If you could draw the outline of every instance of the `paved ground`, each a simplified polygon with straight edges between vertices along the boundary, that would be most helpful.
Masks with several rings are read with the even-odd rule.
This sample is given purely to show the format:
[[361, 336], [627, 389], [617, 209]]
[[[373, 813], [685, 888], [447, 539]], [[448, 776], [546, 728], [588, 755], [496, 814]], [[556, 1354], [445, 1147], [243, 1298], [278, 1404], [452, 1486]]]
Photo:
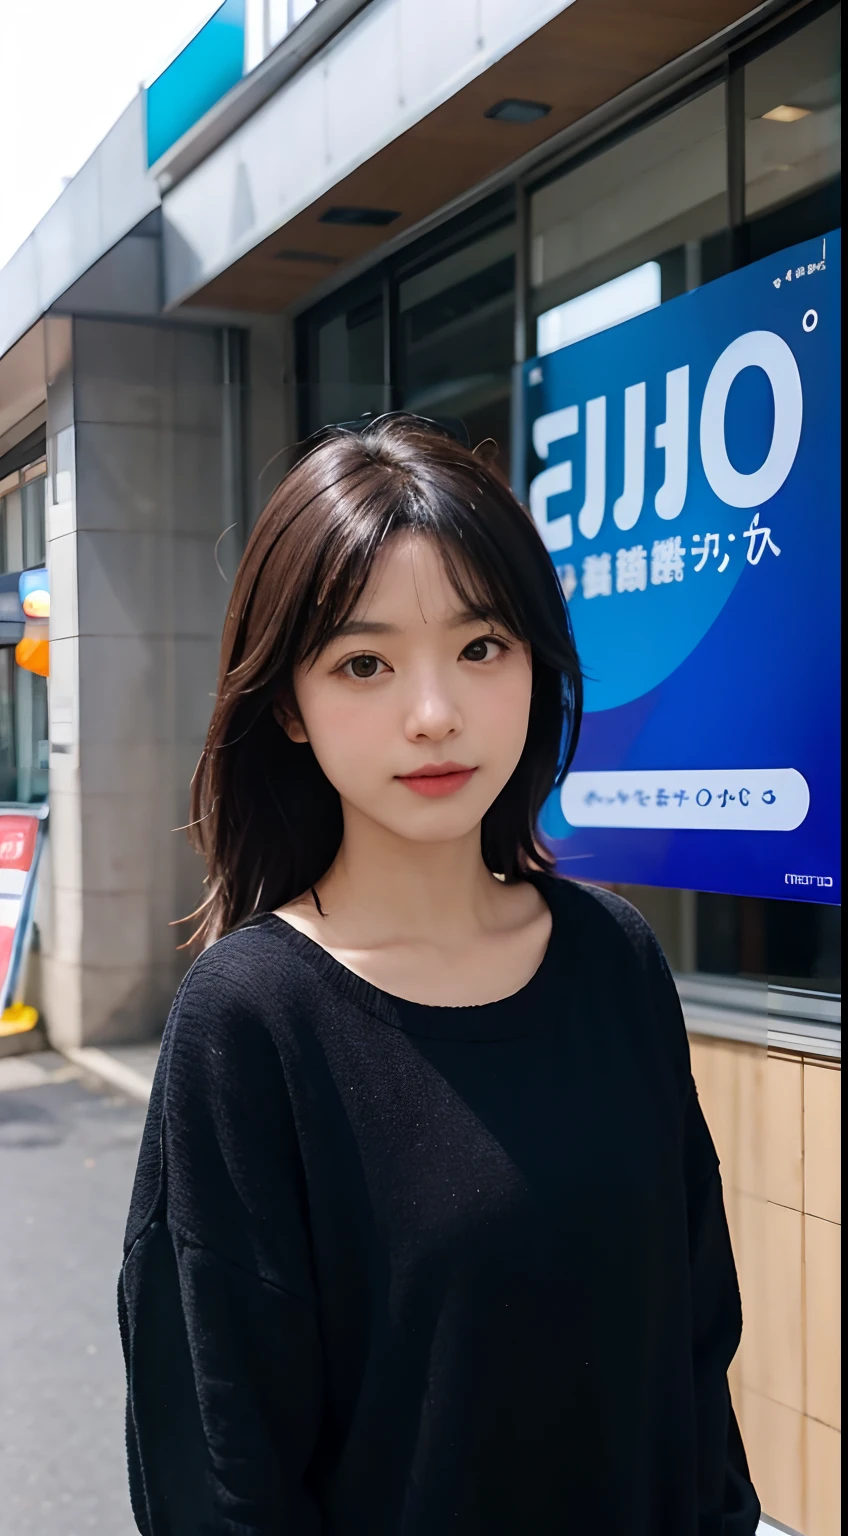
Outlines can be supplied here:
[[125, 1487], [123, 1412], [124, 1383], [115, 1298], [123, 1228], [144, 1114], [143, 1105], [102, 1084], [53, 1053], [0, 1060], [0, 1528], [4, 1536], [131, 1536], [135, 1532]]

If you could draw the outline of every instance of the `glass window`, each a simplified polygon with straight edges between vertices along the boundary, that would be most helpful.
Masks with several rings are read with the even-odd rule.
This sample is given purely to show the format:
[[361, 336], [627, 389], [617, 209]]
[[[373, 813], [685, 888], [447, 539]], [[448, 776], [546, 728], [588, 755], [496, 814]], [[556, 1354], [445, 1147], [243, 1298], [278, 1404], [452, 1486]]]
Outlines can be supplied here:
[[46, 478], [42, 476], [24, 484], [21, 488], [22, 569], [40, 568], [46, 562], [45, 511], [45, 496]]
[[748, 63], [745, 69], [745, 133], [746, 215], [751, 216], [807, 195], [839, 177], [841, 169], [840, 126], [841, 110], [840, 39], [841, 7], [837, 6]]
[[707, 974], [734, 975], [793, 988], [835, 993], [841, 991], [841, 909], [836, 906], [698, 893], [696, 970]]
[[389, 408], [389, 393], [385, 379], [384, 314], [383, 288], [379, 277], [370, 276], [366, 282], [352, 285], [310, 314], [306, 320], [304, 333], [307, 352], [305, 364], [307, 378], [303, 430], [312, 432], [327, 424], [356, 418], [367, 412], [377, 414]]
[[512, 222], [400, 276], [398, 284], [398, 365], [400, 405], [423, 415], [460, 417], [465, 424], [473, 444], [491, 436], [497, 442], [503, 467], [508, 471], [512, 364], [514, 355], [515, 228]]
[[[723, 274], [729, 266], [725, 86], [716, 85], [541, 187], [531, 197], [531, 316], [535, 321], [535, 349], [541, 354], [620, 323]], [[634, 886], [618, 886], [654, 927], [673, 967], [682, 973], [696, 970], [698, 913], [695, 893]]]
[[[714, 78], [689, 100], [540, 182], [530, 194], [529, 350], [549, 353], [722, 276], [731, 266], [728, 209], [726, 91]], [[515, 228], [505, 206], [487, 212], [488, 228], [431, 237], [325, 302], [301, 321], [307, 428], [399, 406], [425, 414], [462, 417], [473, 441], [494, 437], [508, 473], [514, 353]], [[839, 7], [833, 8], [744, 64], [747, 243], [735, 252], [751, 260], [839, 224]], [[677, 971], [735, 975], [826, 992], [840, 987], [838, 908], [648, 888], [619, 887], [651, 920]], [[383, 329], [390, 313], [391, 336]]]
[[[27, 803], [44, 800], [48, 792], [48, 701], [47, 680], [17, 667], [13, 641], [4, 641], [0, 646], [0, 800]], [[45, 504], [46, 475], [44, 461], [39, 461], [10, 478], [12, 487], [0, 499], [0, 569], [4, 574], [43, 566], [46, 561]]]
[[659, 261], [649, 261], [574, 298], [566, 300], [538, 316], [536, 352], [540, 355], [559, 349], [646, 312], [662, 303], [662, 275]]
[[595, 295], [598, 310], [628, 303], [630, 307], [594, 326], [598, 330], [695, 287], [726, 270], [727, 170], [724, 86], [716, 86], [536, 190], [531, 197], [531, 270], [532, 310], [542, 351], [555, 320], [577, 296]]
[[[729, 267], [725, 87], [716, 86], [535, 190], [531, 199], [531, 317], [535, 322], [535, 349], [542, 354], [603, 330], [723, 274]], [[807, 237], [840, 221], [821, 200], [821, 189], [838, 185], [838, 13], [832, 10], [746, 66], [749, 259]], [[738, 977], [813, 991], [840, 990], [840, 909], [809, 904], [630, 886], [617, 886], [650, 920], [675, 970]], [[774, 148], [788, 128], [793, 152], [778, 160]], [[777, 222], [771, 205], [783, 198]], [[775, 106], [794, 109], [767, 116]]]
[[265, 53], [270, 52], [315, 6], [317, 0], [264, 0], [265, 38]]
[[[14, 664], [12, 680], [15, 760], [13, 766], [16, 793], [14, 798], [23, 803], [43, 800], [48, 794], [48, 700], [46, 679], [24, 670]], [[13, 657], [13, 650], [7, 653]]]
[[21, 490], [15, 489], [6, 494], [0, 502], [0, 525], [3, 531], [0, 535], [0, 549], [3, 561], [2, 568], [5, 573], [23, 570], [23, 534], [21, 510]]
[[13, 647], [3, 646], [0, 650], [0, 801], [17, 801], [17, 772], [15, 746], [15, 721], [14, 698], [15, 674], [18, 669], [15, 662]]

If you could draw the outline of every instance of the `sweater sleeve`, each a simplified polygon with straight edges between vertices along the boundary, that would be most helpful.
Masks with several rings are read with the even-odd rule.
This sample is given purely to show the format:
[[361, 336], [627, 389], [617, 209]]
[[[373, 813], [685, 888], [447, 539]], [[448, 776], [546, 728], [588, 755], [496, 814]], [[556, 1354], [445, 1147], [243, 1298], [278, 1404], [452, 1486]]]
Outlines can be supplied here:
[[731, 1401], [727, 1374], [741, 1339], [742, 1319], [739, 1289], [726, 1216], [718, 1156], [702, 1111], [691, 1069], [688, 1038], [674, 978], [652, 930], [635, 908], [618, 895], [595, 887], [591, 895], [615, 920], [636, 954], [651, 997], [663, 1055], [669, 1060], [683, 1107], [683, 1156], [689, 1242], [693, 1377], [696, 1414], [699, 1536], [756, 1536], [761, 1508], [749, 1475], [746, 1456]]
[[760, 1519], [760, 1505], [750, 1478], [745, 1452], [731, 1401], [727, 1373], [740, 1342], [742, 1325], [741, 1303], [725, 1210], [718, 1160], [692, 1081], [686, 1113], [685, 1146], [693, 1334], [693, 1366], [698, 1452], [699, 1536], [754, 1536]]
[[696, 1423], [699, 1525], [698, 1536], [755, 1536], [760, 1518], [760, 1504], [750, 1478], [745, 1451], [731, 1401], [728, 1379], [729, 1368], [740, 1344], [742, 1328], [741, 1300], [727, 1221], [718, 1155], [703, 1113], [691, 1069], [689, 1043], [677, 990], [669, 966], [651, 930], [644, 924], [645, 959], [663, 1028], [673, 1050], [684, 1087], [683, 1157], [687, 1204], [692, 1322], [692, 1357]]
[[730, 1397], [728, 1370], [740, 1344], [742, 1328], [741, 1300], [726, 1215], [719, 1160], [699, 1099], [691, 1069], [689, 1045], [681, 1006], [672, 973], [652, 931], [644, 922], [641, 943], [658, 1015], [684, 1089], [683, 1154], [689, 1240], [693, 1378], [696, 1416], [699, 1536], [755, 1536], [760, 1518], [760, 1505], [749, 1475], [746, 1455]]
[[136, 1175], [119, 1286], [119, 1312], [127, 1376], [127, 1445], [132, 1506], [138, 1530], [148, 1536], [320, 1536], [320, 1516], [308, 1482], [321, 1419], [323, 1371], [300, 1159], [282, 1063], [240, 980], [237, 987], [216, 946], [198, 961], [174, 1006], [163, 1043]]

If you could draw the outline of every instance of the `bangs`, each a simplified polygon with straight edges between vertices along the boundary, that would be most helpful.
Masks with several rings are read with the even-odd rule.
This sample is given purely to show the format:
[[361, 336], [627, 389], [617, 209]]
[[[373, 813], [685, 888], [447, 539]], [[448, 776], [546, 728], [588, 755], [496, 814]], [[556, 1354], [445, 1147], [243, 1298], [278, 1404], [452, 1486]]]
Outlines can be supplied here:
[[313, 662], [333, 639], [338, 630], [351, 620], [373, 573], [376, 560], [390, 540], [404, 533], [427, 537], [437, 548], [450, 584], [464, 609], [482, 621], [498, 623], [519, 641], [529, 640], [520, 602], [516, 602], [514, 572], [511, 585], [507, 578], [509, 566], [506, 549], [500, 546], [494, 533], [498, 519], [481, 486], [476, 500], [467, 502], [455, 496], [427, 496], [419, 486], [406, 486], [396, 503], [387, 510], [384, 493], [359, 503], [355, 517], [340, 519], [328, 535], [319, 556], [312, 587], [301, 617], [298, 662]]

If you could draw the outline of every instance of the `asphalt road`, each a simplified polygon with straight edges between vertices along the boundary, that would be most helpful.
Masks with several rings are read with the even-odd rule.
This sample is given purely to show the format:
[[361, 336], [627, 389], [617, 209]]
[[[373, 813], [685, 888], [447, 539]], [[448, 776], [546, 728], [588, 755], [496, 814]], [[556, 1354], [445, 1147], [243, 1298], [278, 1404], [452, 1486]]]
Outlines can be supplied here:
[[124, 1223], [144, 1115], [144, 1107], [80, 1074], [55, 1054], [0, 1060], [0, 1536], [133, 1536], [135, 1529], [127, 1499], [124, 1454], [124, 1377], [116, 1310], [116, 1288]]

